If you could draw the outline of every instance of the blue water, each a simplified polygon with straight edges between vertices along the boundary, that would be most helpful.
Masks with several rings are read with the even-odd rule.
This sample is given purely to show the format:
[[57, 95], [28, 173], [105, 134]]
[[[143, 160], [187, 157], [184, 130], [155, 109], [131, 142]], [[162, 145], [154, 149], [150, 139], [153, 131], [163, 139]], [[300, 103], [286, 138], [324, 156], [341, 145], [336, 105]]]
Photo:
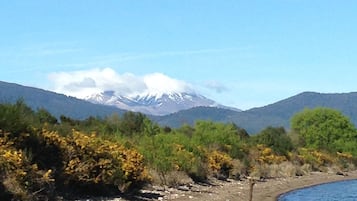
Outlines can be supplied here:
[[349, 181], [345, 181], [325, 184], [315, 186], [303, 189], [292, 191], [279, 197], [277, 201], [357, 201], [357, 180], [353, 180]]

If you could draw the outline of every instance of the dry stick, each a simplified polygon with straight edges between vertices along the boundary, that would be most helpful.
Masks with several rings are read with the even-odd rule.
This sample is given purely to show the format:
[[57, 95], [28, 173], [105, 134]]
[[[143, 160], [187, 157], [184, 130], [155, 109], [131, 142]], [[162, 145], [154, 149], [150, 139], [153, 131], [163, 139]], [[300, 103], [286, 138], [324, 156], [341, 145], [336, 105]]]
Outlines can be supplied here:
[[251, 178], [249, 178], [249, 199], [247, 200], [252, 201], [253, 195], [253, 187], [255, 184], [255, 180]]

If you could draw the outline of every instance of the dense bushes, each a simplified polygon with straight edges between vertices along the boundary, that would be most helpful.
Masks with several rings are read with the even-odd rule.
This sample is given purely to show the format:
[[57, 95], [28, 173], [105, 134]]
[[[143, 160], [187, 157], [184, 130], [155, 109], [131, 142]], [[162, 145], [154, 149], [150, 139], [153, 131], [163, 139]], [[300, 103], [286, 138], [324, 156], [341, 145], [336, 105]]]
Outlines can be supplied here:
[[198, 156], [199, 151], [194, 149], [196, 148], [191, 145], [187, 136], [180, 134], [161, 134], [163, 133], [152, 136], [147, 135], [142, 137], [138, 145], [138, 148], [144, 156], [146, 160], [150, 167], [154, 169], [158, 174], [160, 178], [162, 184], [167, 184], [166, 176], [169, 172], [174, 171], [182, 171], [188, 174], [192, 174], [196, 175], [200, 174], [199, 164], [200, 162], [199, 154]]
[[[302, 175], [311, 170], [326, 171], [332, 167], [339, 170], [353, 169], [357, 151], [356, 131], [348, 119], [333, 111], [321, 109], [299, 113], [292, 119], [293, 135], [280, 127], [269, 127], [254, 136], [249, 136], [245, 130], [231, 123], [221, 123], [206, 121], [197, 121], [194, 126], [184, 125], [180, 128], [175, 129], [167, 127], [161, 128], [142, 114], [130, 112], [122, 116], [114, 115], [104, 118], [90, 117], [84, 120], [76, 120], [61, 115], [60, 122], [44, 109], [33, 111], [20, 101], [13, 105], [9, 104], [0, 105], [0, 199], [40, 200], [44, 198], [54, 200], [59, 195], [63, 197], [84, 194], [106, 195], [136, 189], [158, 177], [161, 185], [176, 185], [183, 179], [189, 182], [208, 179], [213, 176], [222, 179], [233, 178], [240, 179], [242, 175], [248, 176], [269, 177]], [[299, 143], [292, 144], [291, 136], [299, 136]]]
[[94, 186], [93, 190], [98, 191], [106, 189], [98, 189], [98, 186], [117, 186], [123, 191], [128, 189], [129, 187], [136, 186], [142, 182], [149, 181], [149, 176], [143, 160], [143, 156], [135, 150], [126, 148], [116, 143], [96, 137], [94, 134], [88, 136], [77, 131], [73, 131], [72, 135], [65, 137], [61, 137], [55, 132], [44, 131], [40, 134], [46, 146], [54, 146], [58, 149], [59, 153], [62, 157], [62, 167], [58, 168], [63, 170], [63, 178], [59, 178], [66, 184], [70, 184], [71, 188], [75, 185], [80, 190], [87, 191]]
[[274, 153], [282, 155], [286, 155], [293, 149], [293, 145], [291, 140], [287, 135], [285, 129], [282, 127], [276, 128], [272, 127], [268, 127], [260, 132], [259, 134], [253, 137], [253, 141], [258, 144], [262, 144], [270, 148], [274, 151]]
[[111, 142], [92, 135], [86, 135], [76, 131], [66, 137], [63, 137], [54, 132], [44, 130], [36, 134], [38, 138], [40, 149], [45, 150], [40, 157], [34, 156], [30, 149], [27, 156], [22, 150], [18, 150], [13, 146], [15, 141], [8, 138], [10, 134], [2, 132], [0, 138], [0, 172], [2, 176], [2, 183], [10, 195], [21, 200], [33, 200], [46, 192], [46, 197], [55, 196], [53, 190], [55, 186], [68, 194], [78, 194], [82, 193], [91, 194], [104, 194], [111, 193], [111, 189], [119, 189], [123, 192], [127, 190], [139, 187], [150, 180], [150, 176], [144, 163], [143, 156], [134, 149], [128, 149], [117, 143]]
[[51, 199], [54, 200], [55, 193], [54, 190], [54, 180], [52, 177], [52, 169], [39, 169], [37, 165], [32, 163], [30, 158], [25, 152], [21, 150], [17, 150], [14, 146], [14, 141], [9, 137], [11, 134], [0, 130], [0, 179], [1, 185], [3, 189], [0, 192], [0, 196], [1, 200], [22, 200], [26, 201]]
[[349, 119], [340, 112], [332, 109], [326, 108], [317, 108], [315, 109], [306, 109], [303, 111], [298, 113], [292, 118], [291, 122], [292, 129], [299, 134], [300, 142], [302, 146], [306, 146], [310, 148], [318, 149], [322, 149], [331, 152], [347, 152], [345, 151], [351, 152], [357, 157], [357, 134], [356, 129]]

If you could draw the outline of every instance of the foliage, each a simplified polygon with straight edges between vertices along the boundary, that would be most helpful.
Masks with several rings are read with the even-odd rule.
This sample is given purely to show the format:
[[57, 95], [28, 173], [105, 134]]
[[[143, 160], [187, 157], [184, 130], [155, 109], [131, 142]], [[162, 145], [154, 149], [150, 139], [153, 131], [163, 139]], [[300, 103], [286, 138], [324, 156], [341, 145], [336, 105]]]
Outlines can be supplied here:
[[22, 100], [18, 100], [15, 105], [9, 104], [1, 104], [0, 107], [0, 128], [4, 131], [12, 133], [10, 134], [16, 136], [21, 134], [22, 133], [30, 132], [32, 131], [31, 126], [34, 122], [35, 124], [34, 117], [34, 113], [31, 108], [25, 105], [24, 101]]
[[199, 174], [199, 163], [200, 159], [198, 155], [195, 155], [200, 152], [191, 145], [188, 137], [182, 134], [165, 134], [161, 133], [154, 136], [145, 135], [141, 138], [139, 146], [141, 153], [143, 153], [145, 158], [152, 168], [156, 170], [159, 174], [162, 184], [167, 184], [166, 177], [167, 174], [172, 171], [183, 171], [189, 174]]
[[278, 128], [271, 127], [267, 127], [267, 128], [261, 131], [258, 135], [254, 136], [254, 140], [256, 144], [262, 144], [270, 148], [277, 154], [282, 155], [286, 155], [293, 149], [293, 145], [290, 138], [288, 137], [284, 128], [282, 127], [276, 127]]
[[0, 103], [4, 103], [13, 104], [19, 99], [24, 100], [29, 107], [33, 110], [37, 110], [39, 108], [46, 108], [54, 117], [59, 118], [61, 115], [68, 116], [74, 119], [80, 119], [82, 120], [90, 116], [97, 116], [104, 117], [110, 115], [114, 113], [123, 114], [125, 111], [115, 107], [102, 105], [98, 104], [94, 104], [87, 101], [82, 100], [72, 97], [36, 88], [23, 86], [15, 84], [3, 82], [0, 81]]
[[141, 113], [130, 112], [126, 112], [121, 119], [119, 129], [121, 133], [128, 136], [136, 134], [141, 133], [147, 132], [148, 134], [152, 135], [159, 131], [159, 127], [158, 126], [153, 124], [146, 116]]
[[227, 154], [222, 152], [216, 151], [212, 151], [208, 156], [208, 166], [211, 171], [218, 177], [228, 178], [229, 176], [230, 171], [233, 169], [233, 159]]
[[259, 144], [255, 146], [257, 147], [252, 148], [250, 154], [250, 159], [259, 164], [278, 164], [282, 162], [287, 160], [287, 158], [285, 156], [274, 153], [273, 150], [265, 145], [261, 144]]
[[22, 200], [26, 201], [50, 199], [54, 199], [54, 181], [52, 173], [52, 169], [42, 170], [38, 168], [37, 164], [32, 164], [30, 160], [22, 150], [17, 150], [14, 146], [14, 141], [9, 138], [10, 133], [4, 132], [0, 130], [0, 175], [2, 175], [0, 179], [1, 185], [4, 188], [2, 192], [0, 192], [0, 198], [7, 200]]
[[114, 185], [120, 187], [125, 187], [121, 190], [127, 190], [127, 188], [137, 185], [150, 179], [143, 161], [143, 156], [133, 149], [127, 149], [119, 144], [104, 140], [94, 135], [86, 135], [77, 131], [73, 131], [72, 135], [66, 137], [62, 137], [55, 132], [51, 132], [43, 130], [41, 134], [46, 145], [47, 146], [54, 146], [58, 148], [61, 155], [62, 155], [63, 171], [63, 175], [64, 182], [70, 184], [72, 188], [76, 184], [78, 188], [82, 187], [89, 188], [95, 184], [100, 184], [97, 186]]
[[[347, 118], [340, 113], [330, 109], [322, 108], [314, 110], [306, 110], [296, 115], [292, 120], [293, 131], [289, 134], [281, 127], [268, 127], [255, 136], [249, 136], [245, 130], [232, 123], [221, 123], [209, 121], [197, 121], [194, 126], [184, 125], [177, 129], [167, 127], [161, 128], [143, 114], [130, 112], [122, 116], [112, 115], [104, 118], [92, 117], [80, 120], [65, 116], [61, 116], [59, 121], [44, 109], [32, 110], [20, 100], [15, 104], [0, 104], [0, 155], [0, 200], [42, 200], [46, 199], [55, 200], [57, 195], [65, 196], [85, 194], [106, 195], [119, 192], [118, 188], [123, 192], [141, 187], [145, 183], [152, 182], [150, 172], [164, 185], [176, 185], [181, 183], [178, 179], [201, 181], [213, 176], [222, 179], [230, 177], [239, 179], [241, 175], [256, 175], [265, 177], [304, 174], [310, 169], [323, 171], [332, 166], [347, 170], [355, 167], [356, 157], [356, 131]], [[298, 136], [302, 143], [292, 144], [291, 136]]]
[[218, 150], [229, 153], [230, 156], [234, 158], [243, 158], [245, 154], [244, 145], [243, 147], [245, 136], [241, 134], [242, 130], [238, 129], [236, 125], [232, 124], [215, 123], [210, 121], [198, 121], [195, 125], [194, 132], [192, 138], [193, 143], [197, 145], [201, 145], [205, 147], [209, 150]]
[[[332, 109], [324, 108], [318, 108], [314, 109], [307, 109], [294, 115], [291, 121], [291, 126], [294, 131], [298, 133], [300, 140], [301, 144], [310, 148], [327, 150], [328, 151], [335, 152], [339, 151], [340, 152], [351, 151], [357, 154], [357, 133], [355, 128], [348, 118], [344, 116], [341, 112]], [[345, 142], [351, 143], [346, 147]]]
[[43, 108], [39, 108], [41, 109], [38, 109], [37, 114], [36, 114], [40, 124], [46, 124], [44, 123], [53, 124], [57, 124], [58, 122], [57, 118], [53, 116], [48, 111]]
[[297, 153], [298, 155], [298, 161], [302, 164], [309, 164], [311, 165], [313, 170], [321, 170], [321, 167], [325, 167], [334, 164], [332, 163], [336, 163], [335, 157], [332, 155], [326, 152], [323, 152], [312, 149], [304, 148], [300, 148]]

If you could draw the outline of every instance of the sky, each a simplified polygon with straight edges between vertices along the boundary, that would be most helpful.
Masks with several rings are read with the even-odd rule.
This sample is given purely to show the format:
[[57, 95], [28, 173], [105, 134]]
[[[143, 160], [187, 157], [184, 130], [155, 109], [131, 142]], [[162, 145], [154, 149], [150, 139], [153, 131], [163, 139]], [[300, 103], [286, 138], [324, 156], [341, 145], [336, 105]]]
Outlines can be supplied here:
[[104, 0], [5, 0], [0, 2], [0, 80], [54, 91], [81, 98], [105, 90], [114, 90], [118, 93], [129, 95], [155, 91], [193, 91], [225, 105], [245, 109], [267, 105], [305, 91], [312, 91], [324, 93], [339, 93], [357, 91], [357, 1], [353, 0], [178, 0]]

